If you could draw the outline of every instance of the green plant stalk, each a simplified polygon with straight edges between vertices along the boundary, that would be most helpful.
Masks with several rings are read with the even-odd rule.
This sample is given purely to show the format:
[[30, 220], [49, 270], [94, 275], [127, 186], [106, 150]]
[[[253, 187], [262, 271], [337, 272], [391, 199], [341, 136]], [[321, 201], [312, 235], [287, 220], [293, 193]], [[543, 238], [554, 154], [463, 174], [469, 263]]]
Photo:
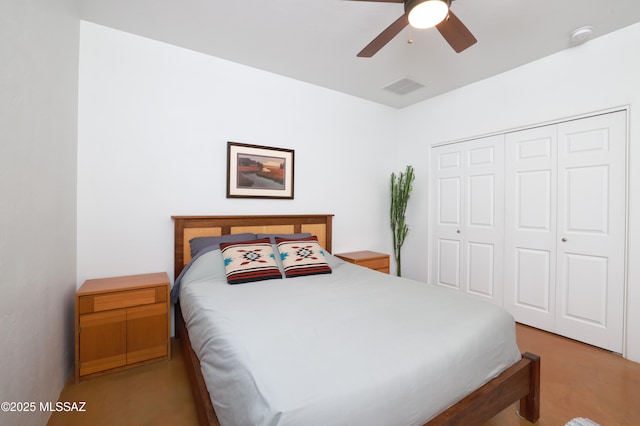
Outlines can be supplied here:
[[412, 166], [407, 166], [406, 171], [399, 174], [397, 177], [393, 172], [391, 176], [391, 196], [390, 219], [393, 238], [393, 244], [394, 256], [397, 266], [397, 276], [401, 276], [401, 249], [409, 230], [409, 228], [405, 221], [405, 214], [409, 197], [411, 192], [414, 179], [414, 170]]

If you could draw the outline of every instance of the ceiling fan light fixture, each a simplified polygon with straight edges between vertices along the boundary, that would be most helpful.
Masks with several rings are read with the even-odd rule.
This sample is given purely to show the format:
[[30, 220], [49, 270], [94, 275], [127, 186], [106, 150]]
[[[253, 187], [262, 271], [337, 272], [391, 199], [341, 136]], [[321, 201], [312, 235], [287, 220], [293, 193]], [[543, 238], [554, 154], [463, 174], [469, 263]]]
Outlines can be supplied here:
[[411, 26], [418, 29], [430, 28], [438, 24], [444, 20], [448, 14], [449, 10], [448, 2], [443, 0], [425, 0], [411, 1], [412, 0], [405, 2], [405, 12], [408, 16], [408, 20]]

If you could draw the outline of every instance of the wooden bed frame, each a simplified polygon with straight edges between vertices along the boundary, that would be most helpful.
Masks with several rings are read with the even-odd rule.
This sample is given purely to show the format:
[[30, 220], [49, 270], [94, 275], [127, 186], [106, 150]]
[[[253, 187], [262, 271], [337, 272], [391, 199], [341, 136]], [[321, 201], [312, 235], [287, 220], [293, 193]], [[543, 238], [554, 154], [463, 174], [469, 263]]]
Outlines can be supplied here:
[[[514, 403], [520, 401], [518, 415], [533, 423], [539, 419], [540, 401], [540, 357], [530, 353], [524, 353], [521, 360], [475, 391], [428, 422], [427, 425], [481, 425]], [[195, 237], [206, 236], [215, 236], [247, 232], [258, 233], [294, 233], [309, 232], [317, 236], [320, 244], [328, 251], [332, 250], [332, 214], [315, 215], [220, 216], [172, 216], [175, 227], [174, 256], [174, 273], [176, 278], [190, 259], [189, 240]], [[184, 357], [188, 370], [200, 424], [204, 426], [220, 426], [201, 372], [199, 360], [192, 349], [188, 334], [178, 303], [176, 307], [176, 336], [180, 338]]]

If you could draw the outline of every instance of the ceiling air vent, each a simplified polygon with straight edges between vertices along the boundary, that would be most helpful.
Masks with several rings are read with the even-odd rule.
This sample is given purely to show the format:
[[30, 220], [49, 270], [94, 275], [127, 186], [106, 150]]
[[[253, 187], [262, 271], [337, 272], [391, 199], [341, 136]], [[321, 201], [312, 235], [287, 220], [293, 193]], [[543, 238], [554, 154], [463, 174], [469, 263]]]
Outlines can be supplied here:
[[426, 86], [408, 78], [403, 78], [390, 84], [383, 89], [400, 95], [404, 95], [421, 88]]

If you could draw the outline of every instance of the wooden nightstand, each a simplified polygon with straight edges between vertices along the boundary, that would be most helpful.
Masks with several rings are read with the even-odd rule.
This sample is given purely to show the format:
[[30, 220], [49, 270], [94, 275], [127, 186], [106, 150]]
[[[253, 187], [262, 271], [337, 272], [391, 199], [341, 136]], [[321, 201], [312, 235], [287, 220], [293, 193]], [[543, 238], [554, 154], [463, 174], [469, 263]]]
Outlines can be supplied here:
[[335, 256], [351, 263], [373, 269], [388, 274], [390, 270], [390, 256], [387, 254], [370, 251], [355, 251], [357, 252], [352, 252], [336, 254]]
[[170, 284], [167, 273], [157, 273], [87, 280], [76, 293], [75, 304], [75, 376], [76, 382], [83, 379], [138, 366], [152, 362], [170, 359], [170, 301], [169, 292]]

